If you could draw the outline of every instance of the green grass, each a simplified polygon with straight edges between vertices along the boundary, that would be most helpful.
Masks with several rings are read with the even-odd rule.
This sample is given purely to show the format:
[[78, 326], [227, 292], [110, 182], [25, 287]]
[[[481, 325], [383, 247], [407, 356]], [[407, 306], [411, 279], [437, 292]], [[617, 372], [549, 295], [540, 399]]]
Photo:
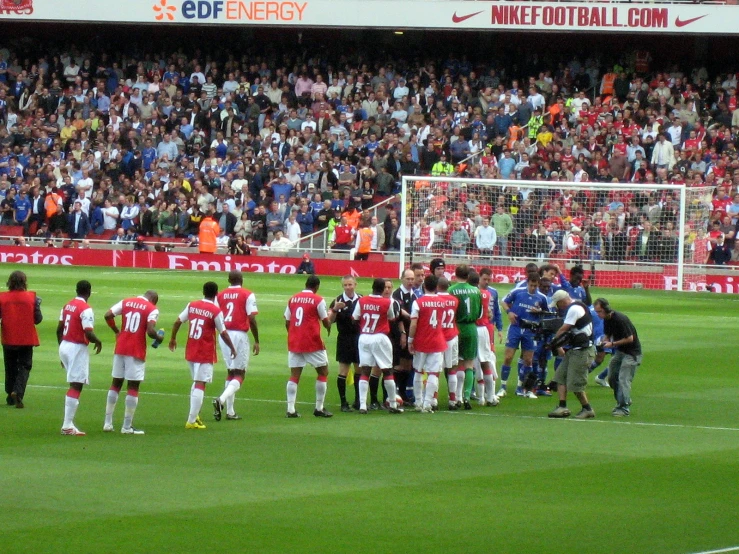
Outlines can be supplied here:
[[[386, 552], [617, 553], [685, 553], [739, 546], [736, 513], [739, 443], [735, 343], [739, 327], [736, 296], [596, 290], [633, 318], [642, 339], [646, 356], [634, 383], [633, 415], [626, 421], [611, 419], [611, 391], [593, 386], [589, 390], [598, 418], [590, 421], [556, 421], [545, 418], [554, 401], [506, 398], [498, 408], [454, 413], [387, 415], [337, 414], [331, 421], [310, 417], [314, 395], [312, 371], [309, 367], [298, 391], [302, 420], [285, 420], [286, 342], [282, 313], [287, 298], [302, 287], [303, 279], [289, 276], [248, 275], [247, 285], [257, 293], [262, 353], [254, 358], [237, 403], [242, 422], [211, 422], [209, 399], [202, 410], [208, 429], [202, 432], [185, 431], [190, 381], [183, 355], [184, 335], [179, 351], [151, 350], [135, 424], [147, 432], [142, 438], [101, 432], [112, 357], [113, 335], [101, 319], [106, 310], [123, 297], [154, 288], [160, 293], [161, 326], [168, 330], [187, 301], [198, 298], [204, 280], [213, 278], [225, 286], [225, 275], [26, 266], [30, 286], [43, 297], [42, 346], [37, 349], [24, 411], [0, 406], [0, 482], [4, 495], [0, 552], [171, 552]], [[60, 307], [73, 296], [75, 281], [89, 278], [103, 352], [92, 358], [91, 385], [84, 390], [76, 422], [89, 435], [80, 438], [59, 436], [66, 377], [58, 362], [54, 332]], [[337, 412], [336, 366], [332, 361], [327, 405]], [[324, 278], [321, 293], [327, 298], [340, 293], [339, 278]], [[222, 363], [206, 398], [221, 392]], [[120, 426], [123, 406], [117, 406], [116, 429]], [[327, 342], [333, 360], [333, 334]], [[3, 265], [3, 275], [18, 267]]]

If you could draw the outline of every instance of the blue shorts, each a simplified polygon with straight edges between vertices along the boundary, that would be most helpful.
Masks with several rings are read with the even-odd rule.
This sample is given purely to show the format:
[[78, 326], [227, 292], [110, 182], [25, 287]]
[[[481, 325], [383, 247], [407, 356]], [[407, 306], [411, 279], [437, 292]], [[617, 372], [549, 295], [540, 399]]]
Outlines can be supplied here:
[[535, 335], [534, 331], [527, 329], [522, 329], [516, 325], [511, 325], [508, 329], [505, 348], [519, 349], [519, 344], [522, 351], [534, 351], [536, 347]]

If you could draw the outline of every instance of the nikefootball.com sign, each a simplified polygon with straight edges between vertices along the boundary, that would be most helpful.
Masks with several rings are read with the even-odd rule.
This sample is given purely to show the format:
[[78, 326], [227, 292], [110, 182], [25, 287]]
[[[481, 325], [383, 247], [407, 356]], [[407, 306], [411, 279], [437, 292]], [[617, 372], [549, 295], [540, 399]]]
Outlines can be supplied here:
[[341, 22], [340, 27], [424, 29], [507, 30], [645, 32], [650, 33], [739, 34], [736, 22], [739, 12], [739, 6], [727, 5], [584, 2], [520, 2], [504, 0], [491, 2], [398, 0], [168, 0], [128, 0], [116, 6], [116, 10], [100, 10], [100, 0], [76, 0], [72, 4], [55, 0], [0, 0], [0, 19], [16, 20], [103, 22], [116, 23], [277, 25], [316, 27], [337, 27], [336, 10], [339, 5], [344, 12], [361, 13], [363, 17]]

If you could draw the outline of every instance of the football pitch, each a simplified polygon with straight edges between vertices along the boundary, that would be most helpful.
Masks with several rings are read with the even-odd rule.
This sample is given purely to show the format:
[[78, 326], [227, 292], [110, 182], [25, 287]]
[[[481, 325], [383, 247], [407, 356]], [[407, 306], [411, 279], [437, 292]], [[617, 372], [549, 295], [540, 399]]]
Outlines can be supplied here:
[[[253, 358], [235, 407], [244, 420], [213, 422], [211, 399], [223, 389], [224, 364], [219, 361], [202, 410], [206, 431], [185, 430], [191, 380], [184, 359], [185, 330], [180, 331], [178, 351], [165, 349], [174, 320], [188, 301], [200, 298], [203, 281], [214, 280], [226, 287], [226, 274], [25, 266], [30, 288], [42, 296], [44, 316], [24, 410], [0, 406], [0, 480], [4, 494], [0, 552], [108, 553], [213, 552], [345, 553], [399, 552], [601, 553], [678, 554], [739, 551], [736, 504], [739, 493], [739, 431], [736, 338], [739, 334], [739, 296], [594, 289], [594, 296], [606, 296], [614, 308], [629, 315], [638, 329], [646, 355], [634, 381], [632, 415], [622, 420], [610, 417], [614, 402], [610, 389], [591, 384], [588, 390], [597, 418], [585, 421], [547, 419], [555, 400], [506, 397], [497, 408], [476, 408], [469, 412], [440, 411], [434, 414], [338, 413], [334, 332], [326, 339], [331, 363], [326, 407], [336, 414], [329, 420], [312, 417], [315, 371], [306, 367], [298, 394], [300, 419], [285, 419], [286, 335], [282, 314], [288, 297], [303, 288], [304, 276], [245, 274], [245, 285], [256, 293], [262, 353]], [[142, 293], [151, 287], [159, 292], [160, 324], [168, 332], [164, 347], [150, 351], [135, 424], [146, 431], [145, 437], [102, 432], [115, 336], [102, 319], [105, 311], [122, 298]], [[83, 278], [92, 281], [97, 334], [103, 342], [102, 354], [91, 357], [91, 384], [82, 392], [76, 423], [87, 437], [60, 436], [66, 382], [58, 360], [55, 331], [60, 308], [74, 296], [75, 281]], [[324, 277], [319, 293], [329, 300], [341, 292], [340, 278]], [[2, 286], [8, 274], [20, 266], [0, 265]], [[116, 432], [121, 427], [122, 400], [115, 414]], [[367, 294], [370, 282], [362, 280], [357, 291]], [[500, 369], [502, 345], [497, 345]]]

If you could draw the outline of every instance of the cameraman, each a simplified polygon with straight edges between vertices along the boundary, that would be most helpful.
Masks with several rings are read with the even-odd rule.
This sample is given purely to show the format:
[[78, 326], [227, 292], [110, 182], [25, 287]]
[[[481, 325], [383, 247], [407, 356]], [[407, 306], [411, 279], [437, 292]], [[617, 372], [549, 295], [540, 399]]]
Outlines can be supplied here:
[[[552, 344], [553, 349], [559, 347], [559, 352], [563, 357], [563, 361], [555, 371], [555, 380], [558, 384], [559, 406], [548, 415], [552, 418], [562, 418], [569, 417], [571, 413], [567, 406], [566, 399], [568, 390], [573, 392], [582, 405], [582, 410], [574, 417], [578, 419], [585, 419], [594, 418], [595, 414], [585, 394], [589, 367], [594, 362], [596, 350], [592, 340], [593, 328], [592, 319], [588, 307], [580, 301], [573, 301], [569, 294], [563, 290], [559, 290], [552, 297], [552, 302], [558, 309], [564, 312], [564, 323], [555, 335]], [[564, 345], [567, 349], [563, 350]]]
[[602, 346], [615, 349], [608, 368], [608, 381], [614, 392], [617, 404], [611, 414], [616, 417], [622, 417], [630, 415], [631, 396], [631, 386], [636, 370], [641, 363], [642, 353], [640, 341], [635, 327], [626, 315], [613, 310], [605, 298], [597, 298], [594, 304], [595, 311], [604, 321], [604, 333], [607, 339]]

